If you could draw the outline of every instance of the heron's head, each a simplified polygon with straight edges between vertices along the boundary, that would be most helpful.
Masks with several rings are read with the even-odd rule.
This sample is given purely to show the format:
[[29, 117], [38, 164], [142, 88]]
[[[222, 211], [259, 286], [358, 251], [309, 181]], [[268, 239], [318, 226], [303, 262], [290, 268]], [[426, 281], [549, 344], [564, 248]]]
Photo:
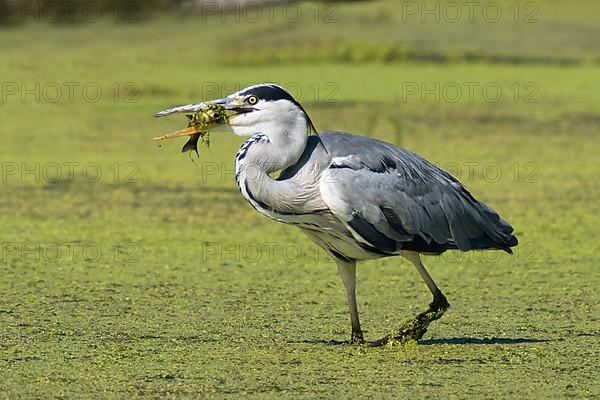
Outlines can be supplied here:
[[155, 114], [159, 117], [180, 113], [187, 114], [193, 114], [199, 110], [211, 104], [216, 104], [222, 106], [231, 114], [227, 124], [236, 135], [249, 136], [259, 133], [269, 134], [273, 132], [288, 132], [292, 130], [303, 129], [305, 133], [316, 132], [313, 124], [303, 107], [285, 89], [275, 84], [259, 84], [245, 88], [224, 98], [172, 108]]

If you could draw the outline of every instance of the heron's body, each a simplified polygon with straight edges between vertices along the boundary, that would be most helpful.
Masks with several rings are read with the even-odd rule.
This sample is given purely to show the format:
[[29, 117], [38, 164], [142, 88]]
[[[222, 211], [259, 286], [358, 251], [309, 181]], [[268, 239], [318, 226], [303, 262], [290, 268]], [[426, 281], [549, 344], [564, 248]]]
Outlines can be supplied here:
[[[403, 251], [414, 251], [429, 254], [438, 254], [449, 249], [500, 249], [510, 252], [510, 246], [515, 244], [511, 226], [501, 220], [495, 212], [475, 199], [455, 178], [413, 153], [375, 139], [336, 132], [326, 132], [308, 138], [306, 145], [297, 162], [285, 169], [277, 179], [270, 178], [269, 169], [260, 170], [260, 163], [251, 157], [253, 147], [268, 146], [268, 138], [262, 134], [252, 137], [244, 143], [236, 159], [236, 170], [250, 169], [247, 174], [240, 173], [236, 175], [241, 192], [257, 211], [274, 220], [297, 226], [334, 257], [343, 260], [363, 260], [398, 255]], [[260, 155], [262, 151], [257, 149], [256, 154]]]
[[[449, 306], [444, 296], [427, 272], [418, 254], [439, 254], [447, 250], [474, 250], [497, 249], [510, 253], [517, 240], [512, 234], [513, 228], [489, 207], [475, 199], [458, 180], [426, 160], [407, 150], [376, 139], [337, 132], [324, 132], [317, 135], [308, 135], [315, 128], [301, 105], [279, 86], [264, 84], [250, 87], [216, 102], [238, 113], [228, 122], [236, 134], [250, 137], [242, 145], [236, 157], [236, 180], [243, 195], [257, 211], [271, 219], [298, 227], [335, 259], [347, 292], [351, 315], [353, 341], [363, 341], [355, 295], [355, 261], [402, 255], [415, 265], [434, 297], [429, 309], [399, 331], [398, 337], [420, 338], [430, 322], [440, 317]], [[191, 112], [202, 107], [204, 103], [168, 109], [157, 116]], [[387, 343], [390, 336], [373, 343], [378, 345]], [[277, 179], [271, 176], [281, 170]]]

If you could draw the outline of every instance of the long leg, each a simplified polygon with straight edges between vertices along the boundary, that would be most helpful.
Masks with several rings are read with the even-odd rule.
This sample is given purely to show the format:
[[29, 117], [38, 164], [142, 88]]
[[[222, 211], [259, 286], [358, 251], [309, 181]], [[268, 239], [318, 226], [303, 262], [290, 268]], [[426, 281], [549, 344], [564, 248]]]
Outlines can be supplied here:
[[437, 286], [425, 268], [421, 261], [418, 253], [410, 251], [406, 251], [402, 255], [408, 260], [414, 264], [433, 296], [433, 300], [428, 309], [413, 319], [406, 322], [394, 334], [388, 335], [376, 341], [369, 343], [373, 346], [380, 346], [385, 344], [392, 340], [404, 341], [412, 339], [417, 340], [421, 338], [425, 333], [430, 323], [440, 318], [450, 306], [446, 298]]
[[337, 268], [346, 289], [348, 302], [350, 313], [352, 329], [351, 343], [364, 343], [364, 341], [359, 319], [358, 310], [356, 300], [355, 286], [356, 278], [356, 261], [351, 261], [347, 262], [339, 260], [337, 262]]
[[438, 311], [443, 310], [441, 314], [449, 308], [449, 304], [446, 298], [441, 291], [437, 286], [429, 274], [426, 270], [420, 259], [419, 253], [414, 252], [406, 252], [402, 255], [414, 264], [422, 278], [431, 292], [433, 296], [433, 302], [429, 305], [429, 309], [433, 311]]

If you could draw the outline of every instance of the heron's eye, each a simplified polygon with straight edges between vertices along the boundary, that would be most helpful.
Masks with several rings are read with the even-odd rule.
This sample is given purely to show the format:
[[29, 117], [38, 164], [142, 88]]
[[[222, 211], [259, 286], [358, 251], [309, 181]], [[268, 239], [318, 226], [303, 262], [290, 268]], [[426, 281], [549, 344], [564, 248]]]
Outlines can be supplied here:
[[257, 103], [258, 102], [258, 98], [255, 96], [249, 96], [251, 97], [247, 98], [247, 102], [251, 105], [253, 105]]

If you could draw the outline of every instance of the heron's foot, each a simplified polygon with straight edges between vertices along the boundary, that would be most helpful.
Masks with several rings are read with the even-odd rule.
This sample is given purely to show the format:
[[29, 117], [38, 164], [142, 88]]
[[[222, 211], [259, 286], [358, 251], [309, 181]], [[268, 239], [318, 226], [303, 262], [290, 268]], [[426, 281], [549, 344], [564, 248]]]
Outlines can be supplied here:
[[404, 322], [397, 331], [378, 340], [369, 343], [369, 346], [376, 347], [385, 345], [392, 342], [398, 343], [400, 344], [421, 339], [426, 332], [430, 323], [440, 318], [450, 306], [443, 294], [439, 293], [440, 294], [435, 296], [433, 301], [429, 306], [428, 310], [420, 314], [413, 319]]
[[362, 331], [356, 331], [358, 332], [353, 331], [352, 334], [350, 341], [348, 343], [349, 345], [364, 344], [365, 342], [364, 338], [363, 337]]
[[445, 312], [450, 306], [445, 296], [441, 292], [437, 292], [434, 296], [433, 302], [429, 304], [429, 309], [425, 312], [432, 312], [434, 313], [441, 312], [441, 315], [434, 319], [439, 319]]

